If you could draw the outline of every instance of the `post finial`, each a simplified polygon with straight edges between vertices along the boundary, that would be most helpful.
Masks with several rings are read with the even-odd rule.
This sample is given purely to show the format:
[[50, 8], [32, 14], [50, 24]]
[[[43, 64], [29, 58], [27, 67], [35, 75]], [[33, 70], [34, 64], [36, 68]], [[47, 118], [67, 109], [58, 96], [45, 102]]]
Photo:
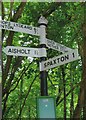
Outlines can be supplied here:
[[47, 25], [48, 23], [47, 19], [44, 19], [46, 18], [41, 15], [41, 17], [39, 19], [38, 23], [42, 25], [42, 24]]

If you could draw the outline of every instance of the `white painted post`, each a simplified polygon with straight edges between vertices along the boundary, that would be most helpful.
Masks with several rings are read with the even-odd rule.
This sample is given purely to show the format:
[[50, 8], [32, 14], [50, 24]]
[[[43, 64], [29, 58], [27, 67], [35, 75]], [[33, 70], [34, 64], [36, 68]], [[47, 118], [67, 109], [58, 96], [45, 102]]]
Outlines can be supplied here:
[[[40, 47], [42, 48], [46, 48], [46, 28], [48, 21], [44, 18], [46, 17], [41, 16], [38, 22], [40, 26]], [[41, 71], [40, 74], [41, 84], [40, 82], [41, 90], [41, 96], [47, 96], [48, 95], [47, 82], [47, 72], [45, 71]], [[41, 57], [40, 59], [40, 63], [41, 62], [46, 60], [46, 57]]]

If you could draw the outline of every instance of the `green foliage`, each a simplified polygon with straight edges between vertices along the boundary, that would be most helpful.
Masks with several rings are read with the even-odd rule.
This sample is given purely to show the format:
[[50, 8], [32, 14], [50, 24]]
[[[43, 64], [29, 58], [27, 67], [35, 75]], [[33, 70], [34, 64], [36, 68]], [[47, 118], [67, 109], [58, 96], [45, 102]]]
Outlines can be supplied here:
[[[6, 104], [6, 109], [3, 118], [18, 118], [21, 110], [22, 109], [22, 111], [20, 117], [23, 118], [36, 118], [36, 97], [40, 95], [40, 83], [39, 64], [39, 60], [38, 58], [34, 58], [22, 57], [21, 64], [16, 68], [13, 79], [12, 79], [8, 97]], [[78, 48], [78, 42], [80, 42], [83, 40], [81, 30], [81, 26], [83, 22], [83, 4], [81, 3], [72, 3], [68, 2], [70, 3], [65, 3], [60, 6], [53, 12], [47, 17], [48, 23], [47, 30], [47, 38], [63, 44], [69, 47], [74, 49]], [[58, 100], [56, 109], [57, 117], [58, 118], [63, 118], [64, 114], [64, 105], [63, 107], [64, 101], [64, 85], [63, 81], [62, 70], [60, 66], [59, 67], [48, 70], [48, 79], [47, 77], [48, 83], [48, 92], [50, 96], [55, 96], [56, 98], [60, 95], [59, 99]], [[38, 26], [38, 18], [44, 13], [46, 13], [46, 11], [52, 3], [51, 3], [44, 2], [44, 3], [27, 2], [25, 6], [21, 16], [18, 20], [17, 22], [20, 23], [34, 26]], [[70, 63], [63, 66], [64, 67], [65, 77], [65, 84], [66, 94], [77, 84], [81, 81], [82, 65], [81, 61], [76, 61], [71, 63]], [[23, 33], [15, 32], [13, 39], [12, 45], [15, 46], [37, 47], [39, 47], [39, 37], [34, 36], [25, 34]], [[15, 2], [13, 3], [15, 4], [7, 3], [3, 3], [4, 9], [4, 20], [11, 20], [11, 18], [16, 12], [20, 4], [21, 3]], [[6, 81], [4, 89], [8, 84], [9, 78], [10, 78], [15, 67], [15, 64], [18, 57], [12, 57], [12, 60], [10, 64], [10, 68]], [[70, 93], [67, 97], [66, 95], [67, 118], [70, 118], [70, 111], [71, 91]], [[75, 87], [73, 91], [74, 99], [73, 97], [74, 105], [74, 109], [76, 107], [79, 91], [79, 87]], [[48, 55], [47, 59], [56, 56], [60, 55], [61, 53], [54, 50], [48, 49], [47, 48]], [[3, 42], [3, 49], [6, 45], [6, 39], [8, 36], [9, 32], [5, 31]], [[6, 64], [7, 58], [5, 54], [3, 52], [3, 68], [7, 67]], [[5, 95], [3, 98], [3, 107], [4, 109], [4, 104], [6, 97]], [[24, 102], [25, 99], [25, 103], [23, 109], [22, 108], [22, 106]], [[10, 16], [10, 12], [14, 13], [13, 14], [12, 16]], [[12, 9], [11, 7], [12, 4]], [[26, 97], [27, 94], [27, 99]]]

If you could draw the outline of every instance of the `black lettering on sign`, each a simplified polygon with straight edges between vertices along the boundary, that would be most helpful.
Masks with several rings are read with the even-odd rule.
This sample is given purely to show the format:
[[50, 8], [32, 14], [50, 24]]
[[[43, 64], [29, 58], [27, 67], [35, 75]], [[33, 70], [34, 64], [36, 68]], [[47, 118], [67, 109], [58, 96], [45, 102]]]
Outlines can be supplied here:
[[47, 45], [50, 47], [52, 47], [52, 43], [51, 45], [48, 41]]
[[56, 64], [56, 60], [57, 59], [53, 60], [54, 64]]
[[15, 49], [17, 50], [16, 53], [22, 52], [20, 51], [22, 50]]
[[56, 43], [56, 46], [54, 46], [55, 49], [59, 49], [59, 47]]
[[14, 27], [9, 24], [3, 24], [1, 25], [2, 29], [14, 29]]
[[24, 26], [25, 29], [27, 29], [27, 26]]
[[64, 60], [64, 56], [62, 56], [61, 59], [62, 63]]
[[63, 62], [69, 59], [69, 55], [66, 55], [61, 57], [61, 62]]
[[75, 57], [75, 55], [76, 54], [72, 53], [73, 57]]
[[5, 28], [10, 29], [14, 29], [14, 27], [9, 25], [7, 26], [5, 26]]
[[23, 28], [23, 25], [21, 23], [20, 27]]
[[44, 64], [44, 68], [48, 67], [47, 66], [45, 62]]
[[32, 30], [32, 27], [30, 26], [26, 26], [27, 29]]
[[36, 28], [34, 28], [34, 31], [36, 35]]
[[6, 26], [2, 25], [1, 25], [2, 29]]
[[7, 53], [12, 52], [10, 48], [8, 51], [9, 52]]
[[50, 61], [50, 65], [53, 65], [53, 61]]
[[27, 29], [32, 30], [32, 27], [31, 26], [25, 25], [18, 23], [14, 23], [14, 27], [24, 28]]
[[64, 49], [64, 46], [60, 46], [60, 50], [63, 51], [64, 51], [65, 47]]
[[36, 55], [38, 55], [38, 50], [35, 50], [34, 53]]
[[17, 53], [17, 49], [12, 49], [13, 54], [14, 53]]
[[69, 55], [66, 55], [65, 57], [65, 61], [69, 59]]
[[14, 49], [10, 48], [9, 47], [8, 53], [12, 53], [17, 54], [15, 53], [26, 54], [30, 54], [30, 50], [20, 49], [12, 48]]
[[10, 26], [10, 29], [14, 29], [14, 27], [12, 26]]
[[47, 44], [49, 47], [52, 47], [52, 41], [49, 41], [48, 39]]
[[14, 29], [14, 25], [13, 27], [9, 21], [7, 24], [4, 24], [4, 28], [10, 29]]
[[5, 24], [5, 21], [1, 21], [1, 24]]
[[23, 49], [21, 49], [21, 53], [24, 54], [25, 53], [26, 55], [26, 51]]
[[7, 21], [3, 21], [0, 23], [4, 24], [8, 24], [8, 22]]
[[14, 27], [17, 26], [19, 25], [16, 23], [14, 23]]
[[28, 50], [28, 54], [30, 54], [30, 50]]
[[30, 54], [30, 50], [26, 50], [22, 49], [23, 53], [21, 54], [25, 53], [26, 54]]
[[47, 62], [47, 66], [51, 65], [50, 64], [50, 62]]
[[57, 58], [58, 64], [60, 59], [61, 58]]
[[44, 63], [44, 67], [48, 67], [50, 64], [50, 62], [46, 62], [48, 63]]

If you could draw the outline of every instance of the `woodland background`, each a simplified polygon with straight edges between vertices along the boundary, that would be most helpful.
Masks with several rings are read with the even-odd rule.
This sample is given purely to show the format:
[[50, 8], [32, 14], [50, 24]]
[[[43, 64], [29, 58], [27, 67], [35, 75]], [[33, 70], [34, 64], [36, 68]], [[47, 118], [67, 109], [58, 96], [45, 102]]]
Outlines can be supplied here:
[[[6, 2], [8, 3], [2, 2], [2, 19], [7, 21], [11, 21], [28, 25], [37, 26], [38, 26], [38, 20], [41, 15], [43, 15], [48, 21], [48, 25], [46, 30], [47, 34], [47, 38], [63, 44], [68, 47], [74, 49], [78, 48], [81, 59], [64, 65], [63, 66], [59, 66], [48, 71], [47, 82], [48, 80], [48, 95], [51, 96], [55, 96], [56, 98], [56, 112], [57, 118], [62, 118], [66, 120], [66, 118], [82, 118], [86, 119], [86, 3], [84, 2], [55, 2], [51, 3], [45, 2]], [[3, 64], [2, 69], [3, 73], [2, 78], [2, 103], [3, 115], [3, 119], [10, 118], [14, 118], [18, 120], [21, 118], [36, 118], [36, 97], [41, 95], [40, 94], [40, 81], [39, 62], [39, 58], [17, 57], [12, 56], [8, 56], [4, 53], [2, 54], [3, 58]], [[3, 49], [4, 47], [13, 45], [14, 46], [40, 47], [39, 46], [39, 37], [23, 33], [4, 30], [2, 30]], [[47, 53], [48, 53], [47, 59], [60, 55], [61, 53], [51, 49], [47, 49]]]

